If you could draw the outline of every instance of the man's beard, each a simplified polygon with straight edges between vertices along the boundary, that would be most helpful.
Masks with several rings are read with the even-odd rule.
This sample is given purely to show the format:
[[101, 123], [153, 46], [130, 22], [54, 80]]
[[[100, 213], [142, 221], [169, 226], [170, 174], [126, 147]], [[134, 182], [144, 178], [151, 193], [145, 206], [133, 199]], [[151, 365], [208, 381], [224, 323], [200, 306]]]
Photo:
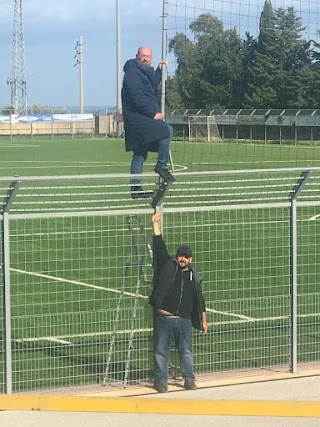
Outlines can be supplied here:
[[143, 62], [139, 61], [140, 66], [145, 70], [149, 70], [151, 66], [151, 65], [146, 62]]

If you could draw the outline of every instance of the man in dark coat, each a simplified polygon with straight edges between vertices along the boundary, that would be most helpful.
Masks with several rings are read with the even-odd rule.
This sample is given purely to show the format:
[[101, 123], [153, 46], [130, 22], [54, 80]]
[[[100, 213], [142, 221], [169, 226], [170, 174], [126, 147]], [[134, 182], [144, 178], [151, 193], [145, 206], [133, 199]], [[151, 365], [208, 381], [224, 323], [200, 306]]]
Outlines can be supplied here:
[[[135, 59], [131, 59], [126, 62], [123, 69], [124, 73], [122, 92], [122, 103], [125, 134], [125, 143], [126, 151], [133, 151], [130, 174], [142, 174], [143, 165], [146, 160], [149, 151], [158, 152], [157, 164], [153, 170], [157, 173], [166, 181], [174, 181], [175, 179], [170, 173], [167, 168], [170, 154], [170, 147], [173, 131], [172, 127], [164, 121], [164, 117], [159, 108], [157, 100], [157, 89], [161, 81], [161, 67], [167, 65], [167, 61], [161, 61], [156, 71], [151, 65], [152, 57], [152, 50], [148, 47], [140, 47], [138, 51]], [[144, 198], [153, 196], [153, 191], [143, 191], [140, 178], [135, 178], [130, 181], [132, 198]]]
[[193, 368], [192, 339], [192, 327], [202, 331], [203, 335], [207, 335], [208, 327], [206, 313], [206, 306], [201, 287], [203, 278], [192, 264], [192, 249], [188, 246], [179, 246], [175, 258], [171, 257], [167, 250], [166, 245], [162, 237], [160, 228], [161, 210], [152, 215], [153, 235], [154, 284], [149, 301], [155, 310], [154, 325], [154, 384], [157, 391], [164, 394], [167, 390], [169, 357], [172, 340], [174, 340], [178, 350], [180, 361], [180, 367], [184, 380], [184, 386], [186, 390], [197, 390]]

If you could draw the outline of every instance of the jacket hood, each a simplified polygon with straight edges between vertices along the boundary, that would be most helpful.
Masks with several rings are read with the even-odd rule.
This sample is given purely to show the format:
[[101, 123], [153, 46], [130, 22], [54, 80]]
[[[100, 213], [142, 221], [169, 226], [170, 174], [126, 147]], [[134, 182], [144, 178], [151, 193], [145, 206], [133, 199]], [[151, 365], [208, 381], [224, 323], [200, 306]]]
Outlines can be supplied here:
[[137, 63], [135, 59], [129, 59], [131, 60], [127, 60], [123, 68], [123, 71], [126, 72], [130, 69], [136, 67], [137, 67], [138, 64]]

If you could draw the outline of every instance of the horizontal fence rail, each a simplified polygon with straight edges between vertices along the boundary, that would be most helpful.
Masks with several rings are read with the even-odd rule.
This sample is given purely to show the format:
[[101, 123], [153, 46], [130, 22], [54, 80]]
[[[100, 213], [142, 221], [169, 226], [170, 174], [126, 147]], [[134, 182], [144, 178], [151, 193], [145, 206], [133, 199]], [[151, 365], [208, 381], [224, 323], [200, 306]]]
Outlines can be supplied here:
[[[0, 311], [1, 338], [0, 343], [0, 382], [3, 394], [84, 385], [118, 386], [151, 384], [153, 376], [152, 311], [148, 301], [152, 286], [152, 233], [151, 229], [152, 199], [132, 200], [130, 196], [129, 174], [112, 175], [36, 176], [0, 178], [2, 241], [2, 305]], [[169, 189], [162, 204], [164, 235], [169, 252], [173, 254], [182, 242], [194, 248], [194, 262], [204, 278], [203, 290], [207, 304], [209, 332], [205, 338], [195, 331], [193, 338], [196, 375], [208, 378], [218, 372], [231, 372], [282, 366], [294, 373], [302, 363], [319, 363], [320, 340], [318, 334], [320, 315], [320, 302], [318, 290], [319, 268], [320, 168], [306, 169], [286, 169], [177, 173], [177, 180]], [[169, 379], [176, 382], [181, 380], [177, 354], [173, 348]], [[160, 178], [153, 174], [143, 174], [144, 188], [158, 190]]]
[[[311, 172], [300, 198], [306, 201], [318, 202], [320, 195], [320, 168], [309, 168], [264, 169], [242, 170], [207, 172], [176, 172], [177, 180], [166, 195], [165, 202], [166, 207], [181, 209], [192, 204], [193, 208], [200, 208], [204, 206], [219, 206], [254, 203], [287, 202], [302, 173]], [[106, 210], [111, 211], [146, 208], [152, 204], [142, 199], [130, 200], [130, 174], [97, 174], [95, 175], [37, 176], [11, 177], [0, 177], [0, 198], [5, 206], [9, 194], [15, 185], [19, 184], [19, 189], [10, 209], [11, 213], [22, 213], [89, 211]], [[157, 174], [143, 173], [144, 187], [148, 190], [158, 191], [159, 186], [159, 179]]]

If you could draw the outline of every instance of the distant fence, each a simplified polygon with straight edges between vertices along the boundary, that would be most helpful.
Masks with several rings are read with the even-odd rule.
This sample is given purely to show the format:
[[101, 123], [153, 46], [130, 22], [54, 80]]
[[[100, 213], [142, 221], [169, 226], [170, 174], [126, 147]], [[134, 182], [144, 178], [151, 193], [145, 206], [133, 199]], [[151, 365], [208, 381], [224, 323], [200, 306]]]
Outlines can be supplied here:
[[[174, 138], [181, 138], [187, 141], [194, 138], [190, 137], [190, 117], [196, 123], [196, 118], [214, 118], [214, 122], [221, 140], [229, 139], [270, 142], [281, 142], [297, 143], [301, 141], [320, 141], [320, 110], [286, 109], [256, 109], [252, 110], [240, 109], [213, 110], [207, 109], [187, 109], [183, 110], [166, 110], [166, 121], [174, 127]], [[60, 135], [67, 135], [74, 137], [78, 135], [93, 136], [104, 136], [115, 137], [119, 136], [118, 122], [122, 120], [122, 116], [115, 111], [101, 108], [99, 112], [83, 114], [71, 113], [58, 114], [52, 113], [18, 115], [14, 114], [0, 115], [0, 136], [14, 137], [23, 135], [32, 138], [38, 135], [56, 137]], [[120, 134], [123, 137], [123, 127]], [[220, 139], [214, 138], [215, 143]], [[205, 140], [211, 139], [206, 136]]]
[[38, 136], [50, 136], [53, 138], [62, 135], [67, 135], [73, 137], [80, 135], [92, 136], [99, 135], [114, 136], [115, 120], [114, 114], [104, 115], [106, 116], [93, 115], [92, 113], [84, 114], [61, 114], [49, 113], [47, 114], [20, 114], [0, 115], [0, 136], [6, 136], [12, 138], [16, 136], [29, 136], [32, 138]]
[[[2, 276], [0, 318], [0, 393], [11, 393], [87, 385], [119, 386], [152, 384], [153, 369], [152, 334], [153, 315], [148, 300], [152, 286], [151, 215], [153, 210], [148, 199], [130, 199], [129, 174], [113, 175], [55, 176], [12, 178], [0, 178], [2, 242]], [[207, 304], [209, 332], [205, 338], [195, 331], [193, 338], [196, 376], [209, 379], [218, 372], [234, 372], [276, 368], [295, 372], [306, 363], [317, 364], [320, 360], [320, 299], [319, 294], [320, 254], [320, 168], [309, 169], [286, 169], [177, 173], [177, 180], [167, 193], [163, 210], [164, 237], [171, 254], [182, 243], [190, 244], [194, 250], [194, 262], [204, 278], [203, 290]], [[173, 350], [169, 375], [172, 382], [182, 381], [177, 357]], [[154, 188], [154, 174], [144, 174], [144, 188]]]
[[301, 140], [314, 141], [320, 141], [320, 109], [307, 110], [299, 109], [255, 109], [251, 110], [247, 109], [187, 109], [183, 110], [171, 110], [166, 112], [166, 121], [174, 127], [175, 132], [175, 136], [180, 136], [187, 139], [189, 135], [188, 122], [188, 117], [214, 117], [220, 133], [221, 139], [254, 140], [261, 140], [265, 142], [272, 141], [291, 141], [296, 142]]

